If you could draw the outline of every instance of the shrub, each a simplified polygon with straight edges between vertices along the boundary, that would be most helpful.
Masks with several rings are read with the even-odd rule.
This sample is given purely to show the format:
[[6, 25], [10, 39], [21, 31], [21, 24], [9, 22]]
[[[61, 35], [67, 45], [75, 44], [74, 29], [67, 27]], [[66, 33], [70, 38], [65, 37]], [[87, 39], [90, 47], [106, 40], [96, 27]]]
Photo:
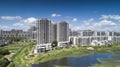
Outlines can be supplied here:
[[3, 56], [4, 55], [0, 55], [0, 60]]
[[15, 67], [15, 65], [16, 64], [12, 63], [8, 66], [11, 67]]
[[0, 67], [8, 67], [6, 66], [10, 63], [8, 59], [7, 58], [4, 58], [0, 59]]
[[11, 53], [7, 50], [9, 49], [0, 49], [0, 54], [2, 55], [6, 55]]

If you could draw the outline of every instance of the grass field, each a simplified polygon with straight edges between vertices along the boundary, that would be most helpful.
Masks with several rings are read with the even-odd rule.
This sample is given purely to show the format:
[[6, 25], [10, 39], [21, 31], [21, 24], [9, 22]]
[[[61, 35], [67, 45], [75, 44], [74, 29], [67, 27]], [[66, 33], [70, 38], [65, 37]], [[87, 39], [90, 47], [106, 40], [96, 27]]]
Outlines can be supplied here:
[[34, 47], [34, 45], [30, 44], [32, 45], [29, 44], [24, 46], [19, 50], [19, 52], [14, 56], [13, 61], [13, 63], [18, 66], [22, 65], [23, 66], [27, 66], [27, 65], [31, 60], [29, 57], [30, 52], [31, 54], [32, 47]]
[[[34, 43], [20, 42], [15, 42], [6, 46], [0, 48], [8, 49], [10, 53], [10, 55], [6, 57], [10, 57], [10, 58], [12, 62], [10, 65], [11, 67], [11, 64], [15, 64], [13, 65], [17, 66], [21, 65], [22, 67], [25, 66], [26, 66], [28, 60], [28, 63], [30, 58], [28, 58], [28, 55], [33, 52], [30, 51], [34, 51], [31, 49], [33, 49], [35, 45], [34, 44]], [[14, 56], [13, 54], [14, 52]], [[12, 56], [11, 57], [11, 55], [12, 55]]]
[[3, 47], [4, 49], [8, 49], [10, 52], [11, 53], [15, 53], [19, 50], [18, 49], [22, 48], [22, 46], [23, 46], [27, 43], [23, 42], [15, 42], [13, 43]]

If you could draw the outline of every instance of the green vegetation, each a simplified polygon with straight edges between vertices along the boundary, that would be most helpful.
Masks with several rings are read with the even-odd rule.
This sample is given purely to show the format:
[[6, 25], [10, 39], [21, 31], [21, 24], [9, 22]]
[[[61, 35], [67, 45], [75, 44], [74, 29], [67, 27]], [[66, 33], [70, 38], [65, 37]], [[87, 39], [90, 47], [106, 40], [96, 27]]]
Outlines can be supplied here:
[[4, 58], [4, 56], [10, 54], [8, 50], [6, 49], [0, 48], [0, 67], [6, 67], [9, 63], [8, 59], [6, 58]]
[[8, 50], [6, 49], [1, 49], [0, 47], [0, 55], [5, 55], [10, 54]]
[[34, 46], [34, 44], [33, 46], [32, 43], [30, 47], [30, 44], [28, 45], [26, 45], [21, 48], [14, 57], [13, 60], [13, 66], [15, 63], [15, 66], [17, 66], [30, 67], [31, 64], [45, 62], [51, 60], [64, 58], [65, 57], [74, 56], [79, 55], [77, 56], [84, 55], [92, 53], [102, 53], [111, 52], [111, 50], [118, 50], [115, 48], [119, 48], [120, 46], [118, 45], [114, 45], [110, 47], [104, 47], [106, 46], [99, 47], [101, 46], [96, 47], [92, 47], [96, 50], [91, 51], [86, 49], [88, 47], [76, 47], [78, 48], [73, 47], [65, 49], [54, 50], [51, 52], [40, 54], [35, 55], [34, 57], [30, 57], [29, 55], [31, 52]]
[[5, 67], [9, 64], [9, 60], [6, 58], [1, 58], [0, 61], [0, 67]]
[[10, 53], [17, 53], [17, 51], [25, 45], [26, 45], [26, 42], [13, 42], [13, 43], [3, 47], [4, 49], [8, 49]]
[[113, 55], [110, 57], [105, 59], [99, 58], [98, 59], [99, 62], [101, 62], [101, 64], [96, 64], [95, 67], [120, 67], [120, 61], [119, 63], [120, 59], [120, 51], [119, 53], [120, 49], [120, 45], [119, 44], [113, 45], [111, 49], [110, 48], [108, 52], [109, 52]]
[[[31, 52], [33, 46], [34, 48], [34, 45], [33, 44], [29, 44], [24, 46], [18, 51], [20, 52], [16, 54], [13, 59], [13, 63], [16, 65], [18, 65], [22, 64], [24, 66], [30, 62], [30, 58], [29, 55]], [[28, 45], [29, 45], [29, 46], [28, 47]]]
[[69, 43], [70, 45], [74, 43], [71, 41], [71, 38]]
[[[19, 42], [14, 42], [10, 44], [3, 47], [0, 47], [0, 53], [2, 53], [0, 54], [0, 58], [5, 57], [8, 59], [12, 62], [10, 64], [9, 67], [14, 67], [18, 65], [21, 64], [22, 61], [25, 60], [25, 61], [28, 61], [26, 59], [27, 56], [29, 56], [30, 53], [33, 53], [29, 51], [33, 51], [32, 49], [33, 49], [34, 45], [33, 45], [34, 43], [31, 43], [31, 42], [28, 43], [28, 42], [22, 42], [22, 41], [19, 41]], [[3, 61], [3, 62], [0, 62], [0, 65], [2, 65], [2, 66], [0, 66], [0, 67], [6, 67], [6, 66], [3, 66], [3, 62], [5, 63], [6, 62], [7, 63], [7, 61], [5, 59], [2, 59], [0, 61]], [[8, 54], [10, 54], [8, 55]], [[2, 55], [1, 54], [2, 54]], [[3, 56], [4, 55], [4, 56]]]
[[13, 42], [16, 42], [27, 39], [24, 37], [2, 37], [1, 39], [9, 40]]
[[[16, 54], [12, 55], [11, 60], [12, 60], [9, 66], [10, 67], [20, 66], [23, 67], [29, 67], [32, 65], [30, 64], [39, 63], [45, 62], [51, 60], [65, 58], [63, 57], [75, 56], [86, 55], [92, 53], [106, 53], [114, 51], [116, 51], [120, 50], [120, 45], [116, 44], [115, 44], [112, 46], [98, 46], [92, 47], [95, 49], [93, 50], [86, 50], [88, 49], [86, 48], [91, 46], [81, 47], [83, 46], [79, 47], [73, 47], [61, 49], [61, 48], [56, 47], [57, 49], [50, 52], [39, 54], [31, 56], [33, 57], [29, 56], [33, 53], [33, 51], [35, 44], [36, 43], [21, 42], [15, 42], [7, 46], [2, 47], [0, 48], [9, 49], [7, 50], [11, 53], [10, 54], [14, 53]], [[55, 67], [69, 67], [67, 66], [58, 66], [58, 65]], [[1, 58], [3, 56], [1, 55], [0, 55]], [[99, 66], [101, 67], [100, 64]]]
[[[33, 57], [30, 57], [29, 54], [32, 53], [33, 49], [33, 47], [36, 45], [28, 43], [25, 45], [21, 47], [23, 48], [20, 48], [18, 52], [12, 57], [13, 59], [12, 58], [12, 63], [9, 65], [12, 67], [16, 66], [29, 67], [31, 66], [31, 64], [42, 62], [49, 61], [49, 60], [58, 59], [70, 56], [84, 54], [90, 53], [90, 51], [86, 50], [86, 47], [81, 47], [76, 49], [76, 48], [63, 49], [59, 50], [54, 50], [54, 51], [42, 54], [38, 54]], [[82, 53], [81, 51], [82, 49]]]
[[[17, 50], [16, 54], [12, 57], [12, 63], [8, 66], [12, 67], [17, 66], [22, 66], [26, 67], [28, 63], [29, 61], [30, 63], [30, 59], [29, 54], [32, 53], [32, 51], [31, 53], [33, 46], [34, 48], [34, 43], [26, 43], [26, 42]], [[22, 43], [21, 42], [21, 44], [22, 44]]]
[[43, 62], [55, 59], [60, 59], [65, 57], [72, 56], [81, 55], [90, 53], [90, 51], [86, 50], [86, 47], [81, 47], [79, 48], [72, 48], [59, 50], [55, 50], [55, 51], [43, 54], [39, 55], [38, 55], [34, 58], [34, 62], [40, 63], [38, 62]]
[[58, 43], [57, 41], [53, 41], [51, 45], [53, 49], [54, 48], [57, 47]]
[[87, 50], [86, 48], [91, 46], [83, 47], [71, 48], [59, 50], [55, 50], [55, 51], [43, 54], [35, 56], [37, 57], [35, 58], [34, 59], [35, 64], [36, 62], [39, 63], [45, 62], [50, 60], [59, 59], [70, 56], [74, 56], [79, 55], [77, 56], [84, 55], [92, 53], [111, 53], [113, 51], [119, 51], [120, 47], [120, 45], [119, 44], [115, 44], [112, 46], [98, 46], [92, 47], [95, 49], [93, 50]]
[[72, 67], [70, 66], [63, 66], [57, 65], [54, 67]]
[[104, 59], [100, 58], [98, 60], [102, 63], [100, 64], [96, 64], [95, 67], [120, 67], [120, 62], [116, 62], [112, 60], [108, 59]]
[[12, 40], [10, 41], [16, 42], [27, 39], [24, 37], [12, 37], [8, 39]]

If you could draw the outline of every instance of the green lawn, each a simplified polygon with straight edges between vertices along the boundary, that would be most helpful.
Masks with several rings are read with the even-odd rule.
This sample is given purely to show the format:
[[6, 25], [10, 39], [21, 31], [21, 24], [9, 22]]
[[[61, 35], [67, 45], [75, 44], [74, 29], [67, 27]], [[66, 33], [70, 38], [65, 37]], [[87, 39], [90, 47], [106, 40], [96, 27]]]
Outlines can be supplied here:
[[11, 53], [15, 53], [19, 50], [17, 49], [23, 48], [21, 47], [25, 45], [25, 42], [15, 42], [13, 43], [3, 47], [4, 49], [8, 49], [10, 52]]
[[14, 62], [11, 62], [17, 66], [23, 66], [21, 67], [25, 66], [24, 67], [28, 66], [29, 63], [31, 58], [29, 56], [30, 53], [33, 53], [31, 52], [33, 47], [34, 47], [34, 45], [30, 43], [24, 43], [24, 44], [17, 52], [15, 56], [14, 54], [12, 61]]
[[[34, 48], [35, 44], [31, 43], [23, 42], [14, 42], [14, 43], [7, 45], [3, 47], [0, 47], [0, 49], [8, 49], [10, 53], [10, 55], [6, 56], [12, 59], [10, 60], [12, 60], [12, 64], [13, 64], [17, 65], [15, 66], [22, 65], [22, 67], [23, 67], [23, 65], [26, 67], [25, 64], [30, 61], [29, 59], [31, 58], [28, 58], [28, 55], [33, 52], [30, 51], [34, 51], [32, 49]], [[14, 53], [14, 54], [13, 55], [13, 53]], [[13, 57], [11, 57], [11, 56], [12, 56]], [[11, 65], [11, 64], [10, 63], [10, 65]]]

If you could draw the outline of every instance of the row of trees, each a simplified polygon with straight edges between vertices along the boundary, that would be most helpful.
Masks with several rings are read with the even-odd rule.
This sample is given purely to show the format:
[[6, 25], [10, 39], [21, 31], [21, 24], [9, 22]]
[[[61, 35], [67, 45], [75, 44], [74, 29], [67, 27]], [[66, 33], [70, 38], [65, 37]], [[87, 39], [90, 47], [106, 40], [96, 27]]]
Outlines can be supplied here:
[[27, 37], [2, 37], [1, 39], [9, 40], [13, 42], [13, 41], [17, 42], [23, 40], [27, 39], [25, 38]]

